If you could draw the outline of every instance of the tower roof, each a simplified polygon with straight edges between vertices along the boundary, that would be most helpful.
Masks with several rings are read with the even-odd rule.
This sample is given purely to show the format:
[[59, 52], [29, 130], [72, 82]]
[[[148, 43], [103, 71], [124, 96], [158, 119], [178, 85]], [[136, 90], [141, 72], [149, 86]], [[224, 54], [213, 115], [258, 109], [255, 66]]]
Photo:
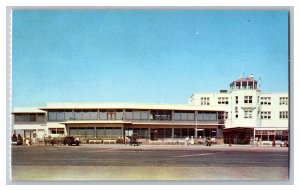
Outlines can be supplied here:
[[253, 78], [249, 77], [245, 78], [241, 78], [232, 82], [230, 85], [234, 85], [235, 82], [247, 82], [245, 81], [252, 82], [256, 82], [258, 81]]

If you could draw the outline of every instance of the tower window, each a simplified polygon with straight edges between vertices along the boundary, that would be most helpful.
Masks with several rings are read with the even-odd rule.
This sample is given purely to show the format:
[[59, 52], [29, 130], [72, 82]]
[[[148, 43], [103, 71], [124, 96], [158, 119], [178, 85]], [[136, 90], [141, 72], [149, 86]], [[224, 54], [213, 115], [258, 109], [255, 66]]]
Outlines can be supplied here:
[[271, 112], [269, 111], [262, 111], [261, 114], [261, 119], [271, 119]]
[[210, 105], [209, 101], [209, 97], [201, 97], [201, 103], [200, 101], [201, 105]]
[[244, 103], [252, 103], [252, 96], [244, 96]]
[[279, 116], [280, 119], [288, 119], [288, 111], [280, 111]]
[[228, 100], [230, 99], [227, 97], [218, 97], [218, 104], [226, 104], [226, 105], [230, 102]]
[[271, 97], [261, 97], [260, 101], [261, 105], [271, 105]]
[[288, 105], [288, 97], [280, 97], [280, 105]]

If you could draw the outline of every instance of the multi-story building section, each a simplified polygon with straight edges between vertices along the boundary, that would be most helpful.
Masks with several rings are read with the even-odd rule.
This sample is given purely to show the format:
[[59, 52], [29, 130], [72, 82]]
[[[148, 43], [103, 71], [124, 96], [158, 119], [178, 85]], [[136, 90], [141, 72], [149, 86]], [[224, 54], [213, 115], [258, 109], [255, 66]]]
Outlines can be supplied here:
[[46, 107], [36, 108], [15, 108], [13, 113], [14, 119], [13, 129], [15, 133], [36, 139], [40, 139], [50, 134], [54, 136], [58, 134], [71, 135], [81, 138], [81, 140], [86, 140], [94, 138], [123, 138], [136, 134], [143, 141], [153, 140], [152, 141], [168, 139], [178, 139], [188, 137], [213, 137], [221, 139], [224, 126], [224, 112], [216, 107], [212, 106], [179, 105], [171, 104], [141, 104], [119, 103], [48, 103]]
[[225, 127], [223, 136], [226, 143], [250, 143], [253, 139], [257, 138], [263, 141], [269, 141], [274, 139], [279, 140], [283, 140], [288, 139], [288, 93], [263, 93], [258, 88], [258, 83], [252, 75], [248, 78], [241, 78], [235, 81], [230, 84], [230, 91], [222, 90], [218, 93], [196, 93], [191, 96], [188, 101], [190, 105], [209, 106], [216, 108], [225, 112]]

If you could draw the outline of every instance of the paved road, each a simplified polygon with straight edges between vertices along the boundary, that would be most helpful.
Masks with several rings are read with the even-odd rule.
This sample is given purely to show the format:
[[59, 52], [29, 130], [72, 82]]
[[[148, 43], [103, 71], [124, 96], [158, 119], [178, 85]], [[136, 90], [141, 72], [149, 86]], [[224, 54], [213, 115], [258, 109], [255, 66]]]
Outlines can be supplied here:
[[124, 180], [147, 180], [151, 179], [184, 180], [234, 180], [238, 179], [245, 180], [286, 180], [288, 176], [288, 148], [254, 147], [233, 147], [215, 146], [211, 147], [197, 146], [154, 146], [144, 145], [136, 147], [125, 145], [83, 145], [78, 147], [74, 146], [41, 146], [12, 146], [12, 176], [13, 180], [84, 180], [109, 180], [113, 179]]

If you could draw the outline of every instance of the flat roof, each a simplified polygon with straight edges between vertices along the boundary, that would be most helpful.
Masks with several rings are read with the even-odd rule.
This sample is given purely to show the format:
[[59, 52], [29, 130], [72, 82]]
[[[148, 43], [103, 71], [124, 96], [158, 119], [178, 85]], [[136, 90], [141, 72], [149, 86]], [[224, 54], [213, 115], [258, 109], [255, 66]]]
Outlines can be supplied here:
[[45, 111], [38, 109], [40, 108], [34, 107], [18, 107], [14, 108], [12, 113], [14, 114], [21, 113], [46, 113]]
[[186, 104], [171, 104], [149, 103], [120, 103], [116, 102], [110, 103], [101, 103], [97, 102], [93, 103], [87, 102], [82, 102], [78, 103], [47, 103], [47, 107], [39, 108], [42, 110], [66, 109], [127, 109], [154, 110], [190, 110], [195, 111], [199, 110], [208, 111], [224, 111], [216, 106], [209, 105], [209, 106], [190, 105]]

